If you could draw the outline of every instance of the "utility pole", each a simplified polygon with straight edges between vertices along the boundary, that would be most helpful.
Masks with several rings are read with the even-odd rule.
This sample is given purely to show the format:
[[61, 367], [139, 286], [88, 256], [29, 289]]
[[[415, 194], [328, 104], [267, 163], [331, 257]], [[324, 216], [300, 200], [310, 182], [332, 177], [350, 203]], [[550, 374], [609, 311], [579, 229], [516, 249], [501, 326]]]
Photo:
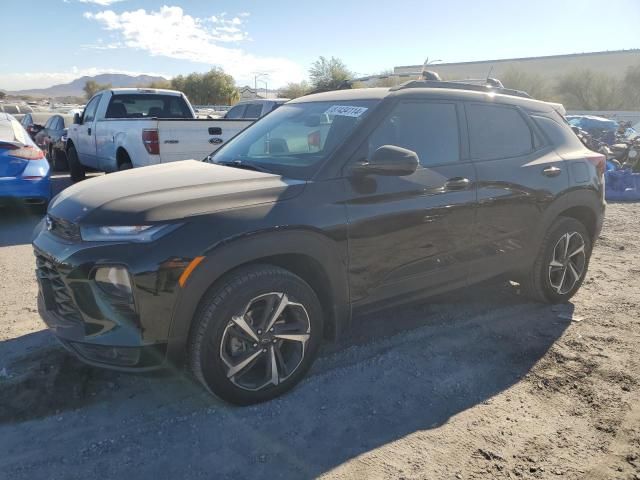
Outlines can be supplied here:
[[257, 95], [257, 83], [259, 78], [264, 76], [268, 76], [268, 73], [262, 72], [254, 72], [254, 90], [256, 93]]

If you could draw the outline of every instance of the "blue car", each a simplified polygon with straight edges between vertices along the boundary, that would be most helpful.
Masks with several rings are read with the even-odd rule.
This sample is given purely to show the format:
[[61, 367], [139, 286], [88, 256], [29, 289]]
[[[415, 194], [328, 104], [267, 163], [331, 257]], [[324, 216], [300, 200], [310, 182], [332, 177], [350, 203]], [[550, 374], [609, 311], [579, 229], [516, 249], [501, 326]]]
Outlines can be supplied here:
[[11, 201], [17, 201], [24, 204], [45, 207], [51, 199], [50, 167], [43, 151], [36, 145], [22, 126], [15, 118], [8, 114], [0, 112], [0, 203], [7, 203]]

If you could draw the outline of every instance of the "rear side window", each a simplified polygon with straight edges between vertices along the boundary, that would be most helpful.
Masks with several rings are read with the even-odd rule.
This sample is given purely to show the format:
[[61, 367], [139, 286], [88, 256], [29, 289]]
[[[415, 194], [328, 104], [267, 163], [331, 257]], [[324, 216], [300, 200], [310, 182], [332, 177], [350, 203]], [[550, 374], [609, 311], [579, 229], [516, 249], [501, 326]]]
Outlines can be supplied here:
[[518, 110], [512, 107], [480, 104], [467, 104], [466, 107], [469, 131], [471, 158], [479, 160], [488, 160], [513, 157], [529, 153], [534, 150], [534, 144], [532, 131]]
[[192, 114], [182, 96], [151, 94], [122, 94], [112, 96], [105, 117], [110, 118], [167, 118], [169, 119], [192, 118]]
[[260, 118], [262, 110], [262, 104], [249, 104], [246, 109], [244, 113], [243, 118], [250, 119], [255, 119]]
[[370, 157], [376, 149], [383, 145], [394, 145], [409, 149], [417, 153], [421, 165], [426, 167], [440, 164], [453, 163], [460, 159], [458, 122], [455, 104], [445, 103], [416, 102], [403, 102], [397, 105], [391, 113], [376, 129], [369, 138], [368, 153]]
[[536, 124], [548, 138], [554, 146], [558, 147], [564, 145], [573, 148], [584, 148], [583, 144], [571, 129], [563, 122], [562, 124], [550, 118], [541, 116], [533, 115], [532, 118]]

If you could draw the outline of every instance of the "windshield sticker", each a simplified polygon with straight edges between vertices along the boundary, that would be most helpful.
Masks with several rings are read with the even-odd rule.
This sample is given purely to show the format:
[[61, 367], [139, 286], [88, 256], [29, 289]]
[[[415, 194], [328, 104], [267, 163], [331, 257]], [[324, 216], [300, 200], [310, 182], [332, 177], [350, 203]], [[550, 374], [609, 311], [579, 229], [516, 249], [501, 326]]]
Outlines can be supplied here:
[[341, 116], [354, 117], [359, 117], [369, 109], [367, 107], [349, 106], [334, 105], [324, 112], [327, 115]]

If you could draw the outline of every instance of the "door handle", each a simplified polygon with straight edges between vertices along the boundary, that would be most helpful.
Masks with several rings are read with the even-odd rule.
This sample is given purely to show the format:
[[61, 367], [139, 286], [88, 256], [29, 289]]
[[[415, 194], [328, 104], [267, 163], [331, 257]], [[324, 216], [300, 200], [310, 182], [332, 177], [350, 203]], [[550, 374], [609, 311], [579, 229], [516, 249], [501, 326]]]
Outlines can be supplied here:
[[465, 190], [469, 188], [472, 182], [467, 178], [459, 177], [455, 177], [448, 180], [444, 185], [445, 190]]
[[547, 176], [548, 177], [554, 177], [559, 176], [562, 170], [559, 168], [555, 166], [550, 166], [548, 167], [547, 167], [542, 171], [543, 175]]
[[90, 126], [87, 130], [87, 133], [90, 137], [91, 135], [92, 130]]

